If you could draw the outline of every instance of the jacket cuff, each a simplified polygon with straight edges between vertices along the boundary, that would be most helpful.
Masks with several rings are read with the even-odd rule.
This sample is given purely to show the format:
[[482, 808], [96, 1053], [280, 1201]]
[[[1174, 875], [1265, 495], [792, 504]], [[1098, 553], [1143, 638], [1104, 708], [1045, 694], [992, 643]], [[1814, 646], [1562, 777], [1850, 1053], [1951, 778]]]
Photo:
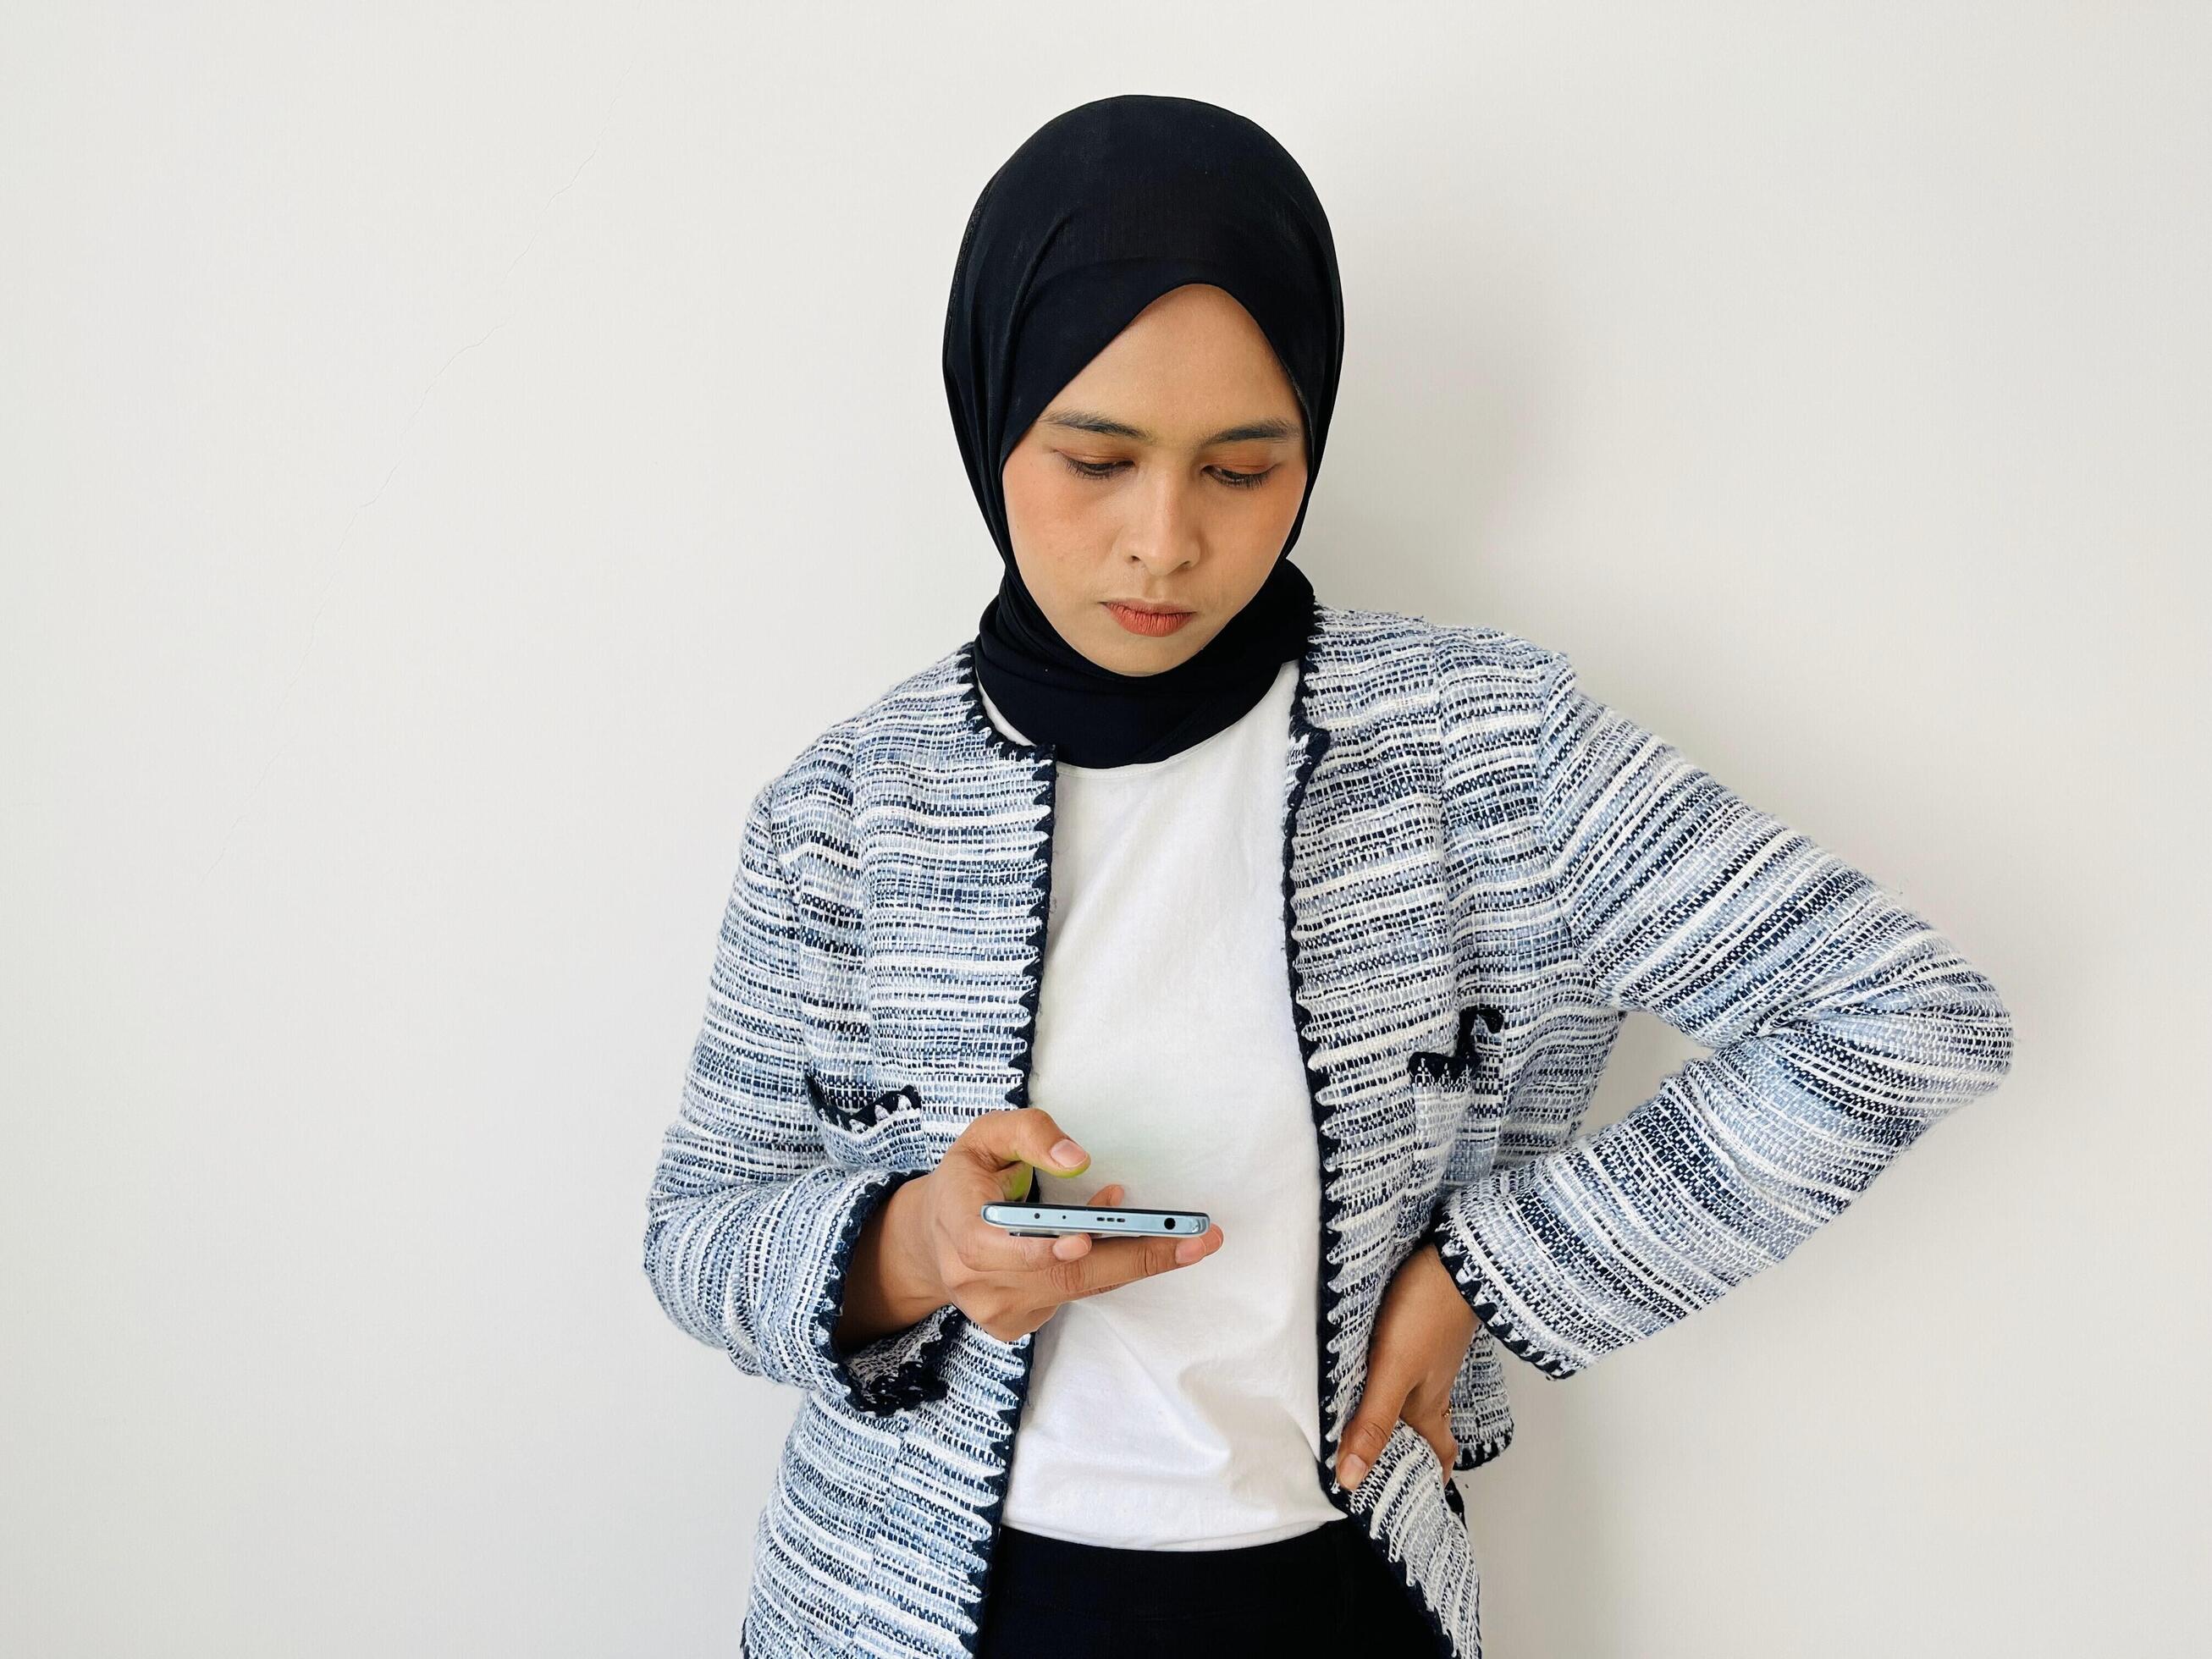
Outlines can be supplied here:
[[1515, 1304], [1487, 1267], [1478, 1222], [1480, 1192], [1475, 1186], [1449, 1188], [1421, 1242], [1433, 1244], [1471, 1308], [1500, 1344], [1545, 1375], [1561, 1381], [1584, 1369], [1595, 1355], [1572, 1352], [1557, 1338], [1540, 1328], [1528, 1312]]
[[1480, 1467], [1502, 1453], [1510, 1443], [1515, 1430], [1498, 1345], [1486, 1327], [1477, 1329], [1453, 1381], [1447, 1404], [1447, 1418], [1458, 1450], [1453, 1466], [1456, 1472]]
[[943, 1361], [963, 1315], [956, 1304], [946, 1303], [902, 1329], [884, 1334], [848, 1352], [837, 1347], [832, 1334], [843, 1310], [845, 1280], [854, 1251], [868, 1221], [901, 1184], [923, 1172], [870, 1170], [856, 1175], [844, 1198], [845, 1206], [814, 1305], [813, 1347], [820, 1375], [817, 1384], [842, 1397], [853, 1409], [884, 1416], [944, 1397], [950, 1385], [943, 1375]]

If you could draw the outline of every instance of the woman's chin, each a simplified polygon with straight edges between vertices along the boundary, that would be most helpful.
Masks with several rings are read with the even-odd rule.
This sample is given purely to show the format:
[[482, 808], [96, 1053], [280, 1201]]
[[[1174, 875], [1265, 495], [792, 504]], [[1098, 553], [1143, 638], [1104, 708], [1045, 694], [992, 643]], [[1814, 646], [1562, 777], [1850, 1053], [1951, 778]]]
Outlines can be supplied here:
[[1102, 666], [1123, 675], [1143, 676], [1164, 672], [1194, 656], [1199, 647], [1188, 642], [1181, 633], [1157, 639], [1143, 639], [1112, 627], [1106, 635], [1082, 646], [1085, 654]]

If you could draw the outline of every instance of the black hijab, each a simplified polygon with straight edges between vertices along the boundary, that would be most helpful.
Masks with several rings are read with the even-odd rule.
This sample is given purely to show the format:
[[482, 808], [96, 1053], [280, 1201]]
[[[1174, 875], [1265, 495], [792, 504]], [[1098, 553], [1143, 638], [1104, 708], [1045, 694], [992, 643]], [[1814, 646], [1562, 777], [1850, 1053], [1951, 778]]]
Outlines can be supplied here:
[[[979, 683], [1022, 735], [1076, 765], [1110, 767], [1163, 758], [1219, 732], [1257, 704], [1283, 663], [1304, 653], [1316, 599], [1308, 578], [1290, 562], [1319, 468], [1342, 362], [1343, 311], [1332, 237], [1322, 208], [1297, 161], [1249, 118], [1188, 98], [1130, 94], [1095, 100], [1054, 118], [1024, 143], [986, 185], [971, 213], [957, 264], [944, 334], [944, 374], [957, 436], [972, 485], [1006, 568], [1000, 588], [982, 612], [974, 649]], [[1085, 658], [1053, 628], [1023, 582], [1010, 543], [1000, 477], [1006, 459], [1053, 398], [1155, 299], [1192, 282], [1219, 286], [1243, 304], [1267, 337], [1300, 401], [1308, 446], [1308, 475], [1297, 515], [1265, 584], [1193, 658], [1157, 675], [1122, 675]]]

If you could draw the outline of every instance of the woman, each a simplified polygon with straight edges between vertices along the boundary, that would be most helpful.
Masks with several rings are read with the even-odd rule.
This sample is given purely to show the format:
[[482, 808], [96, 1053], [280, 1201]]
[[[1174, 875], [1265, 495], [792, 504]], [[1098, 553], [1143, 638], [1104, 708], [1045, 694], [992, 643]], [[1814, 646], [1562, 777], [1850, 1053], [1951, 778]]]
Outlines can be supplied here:
[[[1479, 1580], [1451, 1473], [1495, 1457], [1511, 1438], [1503, 1354], [1562, 1379], [1711, 1302], [1835, 1216], [1934, 1121], [2005, 1075], [2012, 1025], [1991, 983], [1897, 898], [1582, 691], [1565, 656], [1498, 629], [1320, 604], [1289, 559], [1317, 472], [1339, 376], [1343, 318], [1328, 222], [1297, 163], [1252, 122], [1191, 100], [1124, 96], [1049, 122], [992, 178], [967, 226], [946, 321], [945, 376], [964, 459], [1005, 571], [975, 636], [823, 733], [752, 799], [699, 1042], [651, 1194], [644, 1263], [668, 1316], [745, 1370], [805, 1391], [755, 1547], [743, 1650], [767, 1655], [1479, 1654]], [[1206, 1209], [1203, 1239], [1019, 1238], [981, 1220], [983, 1203], [1036, 1192], [1058, 1200]], [[1711, 1048], [1615, 1124], [1576, 1134], [1621, 1018], [1642, 1008]]]

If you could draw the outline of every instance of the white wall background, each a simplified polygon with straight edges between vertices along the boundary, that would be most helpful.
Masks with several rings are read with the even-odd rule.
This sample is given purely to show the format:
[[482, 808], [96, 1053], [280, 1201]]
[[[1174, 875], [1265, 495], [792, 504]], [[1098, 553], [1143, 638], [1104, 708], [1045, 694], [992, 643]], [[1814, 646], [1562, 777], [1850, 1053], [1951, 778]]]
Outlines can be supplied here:
[[[1996, 978], [2020, 1022], [2013, 1079], [1924, 1141], [1840, 1221], [1716, 1308], [1566, 1384], [1516, 1368], [1517, 1444], [1466, 1478], [1494, 1659], [2179, 1653], [2202, 1634], [2208, 1466], [2204, 770], [2211, 25], [2185, 4], [1236, 7], [13, 7], [0, 27], [0, 1651], [36, 1656], [733, 1655], [756, 1519], [795, 1401], [677, 1334], [639, 1270], [645, 1189], [697, 1023], [744, 802], [807, 739], [968, 635], [1000, 570], [957, 459], [936, 358], [946, 285], [968, 207], [993, 168], [1052, 113], [1120, 90], [1201, 95], [1259, 118], [1303, 161], [1334, 221], [1350, 318], [1342, 398], [1298, 558], [1327, 599], [1499, 624], [1574, 654], [1588, 683], [1746, 794], [1904, 893]], [[1638, 1021], [1596, 1112], [1609, 1119], [1693, 1049]]]

